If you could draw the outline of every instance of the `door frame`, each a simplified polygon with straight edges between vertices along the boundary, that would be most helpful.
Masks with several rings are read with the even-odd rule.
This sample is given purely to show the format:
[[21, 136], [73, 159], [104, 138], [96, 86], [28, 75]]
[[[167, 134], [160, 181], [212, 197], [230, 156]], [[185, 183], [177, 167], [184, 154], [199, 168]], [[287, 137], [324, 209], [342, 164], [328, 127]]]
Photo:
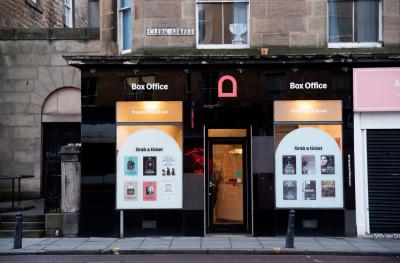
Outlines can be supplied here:
[[[252, 234], [253, 208], [252, 192], [251, 157], [251, 134], [250, 136], [251, 128], [236, 127], [231, 129], [246, 129], [246, 137], [208, 137], [208, 129], [214, 129], [214, 128], [204, 126], [204, 158], [205, 162], [204, 177], [204, 235], [218, 233], [231, 233]], [[244, 153], [243, 158], [243, 222], [240, 226], [232, 224], [216, 225], [212, 224], [212, 215], [209, 197], [209, 182], [210, 178], [209, 173], [212, 168], [209, 162], [212, 157], [212, 151], [211, 144], [225, 143], [230, 144], [242, 144]], [[217, 129], [230, 129], [226, 127], [218, 127]]]

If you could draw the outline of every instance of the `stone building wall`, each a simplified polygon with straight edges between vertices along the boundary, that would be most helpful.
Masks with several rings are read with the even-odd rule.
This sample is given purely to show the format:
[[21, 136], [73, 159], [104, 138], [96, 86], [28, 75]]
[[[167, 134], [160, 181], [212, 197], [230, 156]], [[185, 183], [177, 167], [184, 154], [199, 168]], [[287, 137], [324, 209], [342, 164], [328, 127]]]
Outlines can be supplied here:
[[[37, 0], [37, 4], [30, 0], [1, 0], [0, 7], [0, 29], [13, 28], [60, 28], [64, 27], [64, 0]], [[88, 0], [75, 0], [74, 4], [75, 6], [75, 14], [74, 27], [81, 28], [88, 26]]]
[[383, 41], [385, 46], [400, 46], [400, 0], [383, 0]]
[[[22, 192], [29, 196], [38, 196], [40, 191], [42, 164], [42, 125], [41, 116], [43, 103], [48, 96], [57, 89], [64, 87], [73, 87], [80, 88], [81, 76], [79, 69], [68, 66], [61, 55], [75, 54], [98, 55], [100, 47], [98, 32], [91, 36], [85, 36], [70, 34], [70, 39], [58, 40], [39, 39], [27, 40], [0, 40], [0, 136], [1, 140], [0, 147], [0, 175], [11, 175], [34, 174], [34, 178], [25, 180], [22, 185]], [[10, 191], [10, 183], [2, 180], [0, 184], [0, 199]], [[44, 35], [50, 34], [43, 31]]]
[[[250, 43], [252, 47], [282, 46], [287, 47], [327, 47], [327, 16], [328, 0], [250, 0]], [[192, 28], [196, 31], [196, 0], [133, 0], [133, 6], [134, 12], [132, 25], [133, 31], [133, 49], [148, 48], [185, 47], [196, 48], [196, 36], [146, 36], [146, 29], [154, 27], [175, 27]], [[382, 33], [384, 45], [400, 45], [400, 0], [383, 0], [382, 5], [383, 20]]]

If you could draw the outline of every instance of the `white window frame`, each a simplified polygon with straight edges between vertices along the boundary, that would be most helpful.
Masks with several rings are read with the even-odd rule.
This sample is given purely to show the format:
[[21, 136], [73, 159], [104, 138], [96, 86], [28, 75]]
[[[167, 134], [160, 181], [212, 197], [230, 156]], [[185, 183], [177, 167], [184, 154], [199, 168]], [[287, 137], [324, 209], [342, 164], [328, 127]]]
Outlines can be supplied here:
[[[327, 38], [328, 48], [377, 48], [382, 47], [382, 38], [383, 40], [382, 34], [383, 36], [382, 29], [382, 21], [383, 17], [382, 8], [382, 0], [379, 0], [379, 14], [378, 23], [379, 21], [378, 30], [379, 30], [378, 35], [378, 41], [376, 42], [329, 42], [329, 4], [328, 2], [326, 12], [327, 16]], [[352, 20], [353, 20], [352, 24], [353, 30], [352, 29], [353, 34], [352, 36], [354, 40], [354, 25], [355, 11], [354, 4], [355, 0], [352, 0], [353, 9]]]
[[[251, 31], [250, 24], [250, 5], [251, 1], [249, 0], [196, 0], [196, 6], [195, 10], [196, 14], [196, 48], [201, 49], [241, 49], [250, 48], [250, 38], [251, 40], [250, 31]], [[247, 35], [247, 44], [199, 44], [199, 13], [198, 15], [199, 10], [198, 5], [204, 3], [218, 3], [216, 4], [223, 3], [247, 3], [247, 28], [248, 26]]]
[[[66, 27], [72, 28], [73, 26], [73, 0], [64, 0], [64, 23]], [[69, 1], [69, 5], [68, 3]]]
[[131, 49], [123, 49], [123, 18], [121, 14], [123, 10], [131, 9], [131, 17], [132, 19], [131, 24], [134, 18], [133, 19], [133, 15], [134, 15], [132, 11], [133, 9], [133, 0], [130, 0], [131, 4], [130, 3], [130, 7], [126, 7], [122, 8], [120, 6], [121, 1], [119, 0], [118, 1], [117, 0], [118, 4], [117, 3], [118, 9], [117, 13], [118, 19], [118, 45], [119, 53], [122, 54], [126, 54], [131, 52], [132, 50], [132, 36], [133, 26], [131, 26], [131, 40], [130, 38], [131, 45]]

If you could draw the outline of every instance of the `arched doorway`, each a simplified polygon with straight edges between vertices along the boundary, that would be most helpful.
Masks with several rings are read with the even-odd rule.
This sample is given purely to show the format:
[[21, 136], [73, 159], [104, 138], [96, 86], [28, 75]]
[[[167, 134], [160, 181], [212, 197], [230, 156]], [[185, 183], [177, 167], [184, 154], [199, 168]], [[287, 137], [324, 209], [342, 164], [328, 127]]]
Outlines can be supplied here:
[[79, 89], [71, 87], [64, 87], [56, 90], [47, 97], [42, 108], [42, 134], [43, 138], [42, 159], [43, 164], [42, 177], [42, 192], [45, 202], [45, 212], [56, 212], [60, 209], [61, 187], [61, 167], [60, 158], [58, 154], [60, 147], [69, 143], [79, 143], [81, 138], [80, 133], [81, 109], [81, 93]]

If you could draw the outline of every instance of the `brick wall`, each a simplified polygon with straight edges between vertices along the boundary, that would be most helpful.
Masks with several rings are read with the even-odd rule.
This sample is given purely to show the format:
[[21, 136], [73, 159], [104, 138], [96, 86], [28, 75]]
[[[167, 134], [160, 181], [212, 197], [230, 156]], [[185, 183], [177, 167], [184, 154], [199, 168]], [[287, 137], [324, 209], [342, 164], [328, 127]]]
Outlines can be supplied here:
[[[1, 0], [0, 9], [0, 29], [9, 28], [57, 28], [64, 27], [63, 23], [64, 11], [64, 0], [38, 0], [39, 5], [35, 6], [30, 0]], [[88, 23], [88, 0], [75, 0], [75, 27], [87, 27]]]

